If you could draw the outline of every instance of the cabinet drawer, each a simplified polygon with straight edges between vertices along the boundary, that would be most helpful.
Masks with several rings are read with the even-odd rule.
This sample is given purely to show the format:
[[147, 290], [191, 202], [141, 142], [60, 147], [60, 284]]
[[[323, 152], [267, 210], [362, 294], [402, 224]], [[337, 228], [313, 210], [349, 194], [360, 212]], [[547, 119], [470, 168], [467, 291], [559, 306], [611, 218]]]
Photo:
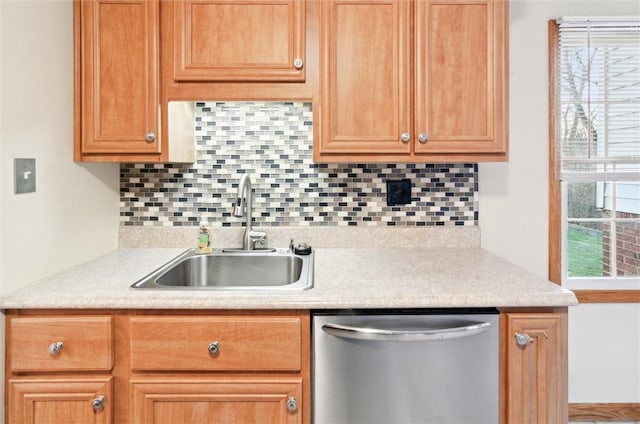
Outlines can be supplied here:
[[[86, 316], [74, 317], [29, 317], [11, 318], [9, 324], [9, 344], [7, 348], [10, 361], [10, 367], [13, 372], [44, 371], [110, 371], [113, 366], [113, 317], [107, 316], [90, 317]], [[58, 343], [58, 350], [54, 347]]]
[[135, 317], [131, 319], [131, 365], [133, 370], [152, 370], [267, 371], [274, 370], [287, 371], [299, 371], [301, 364], [301, 328], [300, 319], [296, 317], [193, 317]]

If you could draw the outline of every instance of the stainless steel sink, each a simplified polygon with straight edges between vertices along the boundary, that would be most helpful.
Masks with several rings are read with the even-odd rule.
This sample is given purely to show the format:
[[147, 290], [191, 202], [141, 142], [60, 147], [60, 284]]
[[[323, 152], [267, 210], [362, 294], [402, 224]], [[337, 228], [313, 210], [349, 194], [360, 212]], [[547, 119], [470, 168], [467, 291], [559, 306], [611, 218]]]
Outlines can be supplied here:
[[275, 251], [230, 251], [214, 250], [213, 254], [197, 255], [192, 248], [131, 286], [140, 289], [191, 290], [195, 289], [218, 290], [304, 290], [313, 287], [313, 255], [296, 255], [285, 249], [275, 249]]

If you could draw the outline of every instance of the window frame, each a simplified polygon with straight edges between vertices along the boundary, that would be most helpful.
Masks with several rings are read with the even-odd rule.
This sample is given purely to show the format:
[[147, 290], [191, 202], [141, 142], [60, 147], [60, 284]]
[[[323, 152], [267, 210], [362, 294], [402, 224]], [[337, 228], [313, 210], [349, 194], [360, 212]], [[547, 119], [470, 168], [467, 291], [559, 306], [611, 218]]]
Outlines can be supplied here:
[[[549, 61], [548, 79], [549, 83], [549, 173], [548, 254], [548, 279], [557, 284], [562, 285], [564, 258], [563, 250], [565, 245], [563, 225], [566, 225], [563, 192], [560, 168], [560, 146], [557, 142], [560, 129], [560, 124], [557, 120], [559, 109], [560, 88], [556, 78], [560, 64], [558, 60], [559, 46], [559, 24], [554, 20], [548, 20]], [[640, 289], [579, 289], [574, 291], [580, 303], [640, 303]]]

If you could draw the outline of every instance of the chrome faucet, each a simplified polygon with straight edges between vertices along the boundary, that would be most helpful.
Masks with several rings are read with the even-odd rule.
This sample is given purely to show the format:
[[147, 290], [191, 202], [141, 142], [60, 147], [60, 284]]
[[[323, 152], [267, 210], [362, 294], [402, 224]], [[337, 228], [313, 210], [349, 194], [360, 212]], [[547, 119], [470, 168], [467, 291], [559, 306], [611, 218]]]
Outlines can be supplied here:
[[233, 213], [234, 216], [239, 217], [246, 216], [246, 222], [245, 231], [243, 237], [243, 244], [242, 248], [245, 250], [254, 250], [256, 243], [264, 243], [267, 236], [265, 232], [252, 230], [252, 187], [251, 180], [248, 174], [243, 174], [238, 185], [238, 192], [236, 205], [234, 206]]

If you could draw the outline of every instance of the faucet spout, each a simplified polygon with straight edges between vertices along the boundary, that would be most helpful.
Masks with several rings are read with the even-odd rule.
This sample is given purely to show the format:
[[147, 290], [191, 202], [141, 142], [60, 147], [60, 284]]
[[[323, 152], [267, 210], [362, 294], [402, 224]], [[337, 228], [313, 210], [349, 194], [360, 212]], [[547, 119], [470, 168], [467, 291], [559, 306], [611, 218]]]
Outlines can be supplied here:
[[237, 201], [232, 214], [237, 217], [245, 216], [246, 218], [245, 229], [243, 237], [243, 244], [242, 248], [245, 250], [254, 250], [256, 241], [266, 240], [266, 233], [252, 230], [252, 187], [251, 180], [248, 174], [243, 174], [240, 180], [238, 187]]
[[236, 204], [233, 209], [233, 215], [236, 217], [243, 217], [245, 214], [245, 208], [249, 209], [247, 214], [250, 218], [251, 214], [251, 190], [252, 192], [251, 180], [247, 174], [243, 174], [240, 180], [238, 187], [238, 191]]

